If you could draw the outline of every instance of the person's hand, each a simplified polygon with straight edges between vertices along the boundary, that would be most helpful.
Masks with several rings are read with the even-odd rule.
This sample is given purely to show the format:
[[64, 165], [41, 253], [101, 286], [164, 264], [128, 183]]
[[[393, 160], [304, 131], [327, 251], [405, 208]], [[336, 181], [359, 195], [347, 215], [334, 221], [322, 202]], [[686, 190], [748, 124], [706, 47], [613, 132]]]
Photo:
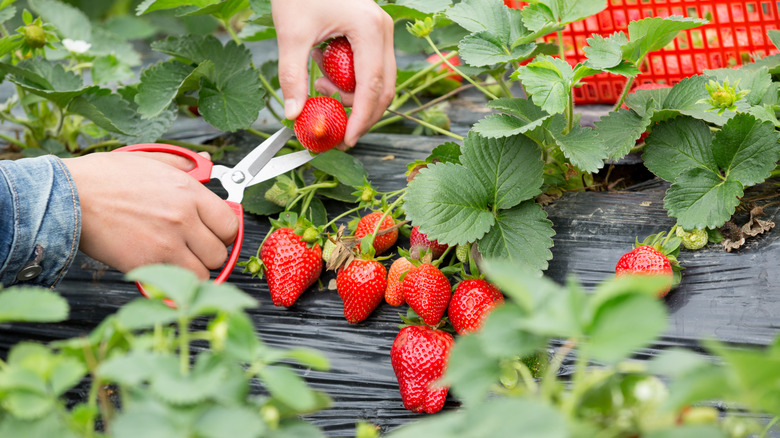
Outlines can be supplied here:
[[82, 215], [80, 250], [91, 257], [124, 272], [146, 264], [165, 263], [177, 265], [191, 270], [203, 280], [209, 277], [209, 270], [219, 268], [227, 258], [227, 247], [235, 238], [238, 228], [238, 219], [230, 207], [214, 193], [186, 173], [194, 165], [188, 159], [170, 154], [139, 152], [119, 152], [115, 153], [96, 153], [77, 158], [63, 160], [74, 178], [80, 200]]
[[392, 100], [395, 92], [396, 67], [393, 43], [393, 21], [373, 0], [272, 0], [272, 13], [277, 35], [279, 54], [279, 78], [285, 104], [285, 117], [293, 121], [299, 114], [308, 95], [308, 60], [311, 55], [318, 63], [322, 56], [320, 50], [311, 51], [314, 46], [330, 38], [343, 35], [349, 40], [353, 51], [356, 80], [355, 93], [347, 93], [340, 90], [326, 78], [318, 78], [315, 84], [316, 89], [323, 94], [330, 95], [338, 91], [344, 104], [352, 109], [344, 139], [344, 145], [350, 147], [378, 121]]

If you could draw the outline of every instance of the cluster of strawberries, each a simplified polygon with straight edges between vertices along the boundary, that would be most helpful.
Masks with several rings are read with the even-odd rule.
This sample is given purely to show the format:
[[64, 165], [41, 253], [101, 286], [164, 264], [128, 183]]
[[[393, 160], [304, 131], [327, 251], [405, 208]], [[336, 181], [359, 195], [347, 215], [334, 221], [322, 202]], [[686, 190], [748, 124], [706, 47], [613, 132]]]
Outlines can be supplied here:
[[[411, 230], [409, 251], [398, 250], [408, 256], [395, 258], [388, 270], [376, 256], [387, 252], [397, 242], [400, 226], [392, 216], [377, 210], [361, 217], [352, 236], [345, 240], [355, 243], [350, 250], [350, 256], [336, 266], [336, 289], [343, 302], [344, 317], [351, 325], [364, 321], [384, 301], [393, 306], [407, 304], [419, 317], [400, 330], [393, 344], [390, 354], [405, 408], [415, 412], [435, 413], [442, 409], [449, 389], [436, 383], [443, 375], [454, 340], [452, 333], [464, 334], [478, 330], [487, 314], [504, 300], [502, 293], [493, 285], [481, 278], [468, 278], [458, 282], [454, 291], [449, 278], [436, 266], [449, 247], [430, 240], [414, 226]], [[291, 306], [305, 290], [314, 284], [321, 275], [324, 263], [336, 257], [329, 249], [324, 256], [318, 233], [307, 233], [306, 227], [285, 226], [274, 230], [263, 243], [260, 254], [273, 303], [278, 306]], [[368, 242], [362, 238], [373, 234], [372, 250], [360, 251], [360, 245]]]

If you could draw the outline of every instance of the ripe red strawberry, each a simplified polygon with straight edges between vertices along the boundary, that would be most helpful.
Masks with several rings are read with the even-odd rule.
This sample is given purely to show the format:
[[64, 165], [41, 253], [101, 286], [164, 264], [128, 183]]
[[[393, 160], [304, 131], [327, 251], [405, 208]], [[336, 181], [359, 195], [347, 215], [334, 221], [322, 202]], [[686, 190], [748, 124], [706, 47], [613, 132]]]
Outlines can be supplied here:
[[435, 382], [443, 376], [454, 340], [449, 333], [426, 326], [406, 326], [398, 333], [391, 348], [391, 363], [397, 378], [404, 407], [408, 410], [416, 413], [423, 412], [431, 414], [440, 411], [443, 407], [449, 388], [445, 386], [437, 386]]
[[426, 234], [420, 232], [417, 226], [414, 226], [411, 231], [410, 238], [410, 253], [412, 257], [418, 259], [426, 251], [430, 252], [434, 259], [438, 259], [449, 246], [445, 244], [441, 244], [436, 240], [429, 240]]
[[457, 333], [462, 335], [479, 330], [484, 319], [490, 311], [505, 301], [503, 295], [496, 286], [482, 279], [468, 279], [459, 283], [452, 296], [448, 309], [448, 317]]
[[385, 296], [385, 301], [392, 306], [399, 306], [405, 303], [403, 295], [401, 276], [409, 271], [414, 266], [406, 257], [399, 257], [392, 263], [388, 272], [387, 285], [384, 296]]
[[[439, 72], [453, 72], [453, 74], [447, 76], [446, 78], [457, 82], [461, 84], [464, 78], [454, 71], [446, 62], [442, 61], [442, 63], [439, 68]], [[432, 64], [438, 62], [443, 59], [437, 54], [435, 53], [426, 58], [427, 62]], [[451, 65], [456, 66], [456, 67], [461, 65], [460, 59], [457, 55], [447, 59]], [[441, 53], [446, 57], [450, 52]]]
[[673, 269], [669, 260], [665, 255], [650, 245], [640, 245], [622, 256], [618, 261], [615, 269], [616, 277], [627, 275], [660, 275], [668, 278], [668, 285], [664, 286], [658, 293], [659, 297], [664, 297], [669, 291], [673, 283]]
[[[374, 232], [377, 224], [385, 213], [377, 211], [368, 214], [361, 217], [357, 225], [354, 236], [360, 239]], [[398, 236], [398, 230], [395, 229], [386, 233], [376, 236], [373, 242], [376, 255], [382, 254], [396, 243]], [[386, 215], [378, 231], [390, 228], [395, 225], [395, 221], [390, 215]]]
[[322, 269], [321, 249], [319, 244], [315, 243], [310, 246], [297, 234], [290, 228], [279, 228], [271, 233], [262, 245], [261, 252], [261, 258], [265, 267], [265, 273], [274, 306], [283, 306], [288, 307], [294, 304], [301, 294], [318, 279]]
[[409, 270], [402, 283], [402, 287], [404, 299], [409, 305], [423, 320], [426, 324], [434, 326], [439, 323], [447, 308], [451, 295], [451, 287], [448, 279], [438, 268], [428, 263], [424, 263]]
[[339, 88], [347, 92], [354, 92], [356, 85], [353, 57], [351, 45], [346, 37], [338, 37], [331, 40], [324, 49], [322, 53], [322, 61], [323, 73]]
[[365, 320], [378, 305], [382, 301], [387, 284], [387, 272], [383, 264], [375, 260], [356, 259], [337, 272], [337, 291], [343, 302], [344, 315], [347, 321], [352, 324]]
[[347, 123], [347, 116], [343, 106], [338, 100], [325, 96], [316, 96], [308, 98], [300, 114], [294, 122], [294, 131], [297, 138], [305, 148], [313, 152], [320, 153], [331, 149], [343, 141]]

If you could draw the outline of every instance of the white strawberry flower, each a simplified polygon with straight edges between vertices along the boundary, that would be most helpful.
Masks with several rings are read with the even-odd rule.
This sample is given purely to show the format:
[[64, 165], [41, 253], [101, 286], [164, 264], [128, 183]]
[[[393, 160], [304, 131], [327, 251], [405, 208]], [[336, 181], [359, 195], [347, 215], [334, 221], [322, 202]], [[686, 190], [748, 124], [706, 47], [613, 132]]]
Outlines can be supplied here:
[[82, 54], [86, 52], [91, 48], [91, 44], [85, 41], [81, 40], [74, 40], [67, 38], [62, 40], [63, 46], [70, 52], [77, 54]]

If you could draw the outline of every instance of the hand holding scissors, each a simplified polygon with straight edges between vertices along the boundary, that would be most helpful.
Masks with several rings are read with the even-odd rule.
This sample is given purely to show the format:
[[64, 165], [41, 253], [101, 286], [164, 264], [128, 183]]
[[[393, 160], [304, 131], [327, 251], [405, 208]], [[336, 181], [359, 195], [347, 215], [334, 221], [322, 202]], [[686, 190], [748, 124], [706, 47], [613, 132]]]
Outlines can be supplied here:
[[[122, 147], [114, 151], [131, 152], [137, 151], [169, 153], [185, 157], [193, 161], [195, 167], [187, 173], [203, 184], [213, 179], [218, 179], [228, 195], [225, 201], [236, 214], [239, 220], [239, 228], [227, 261], [223, 268], [214, 281], [219, 284], [229, 277], [238, 259], [242, 245], [244, 228], [242, 200], [245, 188], [270, 179], [303, 165], [316, 156], [305, 150], [273, 158], [292, 136], [293, 130], [283, 127], [251, 151], [233, 167], [215, 165], [208, 159], [190, 149], [166, 144], [154, 143], [139, 144]], [[136, 284], [144, 296], [148, 296], [142, 285]]]

